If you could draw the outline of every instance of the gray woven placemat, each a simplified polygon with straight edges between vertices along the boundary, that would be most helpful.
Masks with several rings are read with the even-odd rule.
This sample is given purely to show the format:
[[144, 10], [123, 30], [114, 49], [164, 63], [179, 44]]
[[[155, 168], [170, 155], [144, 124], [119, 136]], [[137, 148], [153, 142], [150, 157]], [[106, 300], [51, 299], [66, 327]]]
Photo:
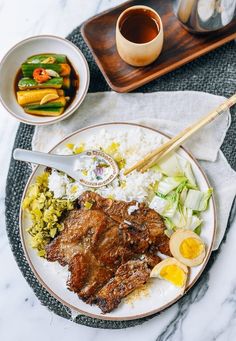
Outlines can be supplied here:
[[[203, 91], [228, 97], [234, 93], [236, 89], [236, 74], [235, 70], [236, 52], [236, 46], [233, 41], [215, 51], [194, 61], [189, 64], [138, 89], [137, 92], [144, 92], [165, 91], [188, 90]], [[21, 198], [26, 182], [32, 170], [24, 163], [17, 162], [12, 159], [10, 165], [6, 187], [6, 226], [10, 244], [17, 263], [25, 278], [42, 304], [46, 306], [55, 313], [67, 319], [71, 319], [71, 314], [69, 310], [53, 297], [41, 286], [31, 270], [25, 258], [20, 240], [18, 218]], [[89, 92], [106, 91], [110, 90], [108, 86], [94, 61], [92, 56], [81, 36], [79, 27], [66, 37], [81, 49], [85, 56], [89, 64], [91, 75], [91, 79]], [[146, 318], [130, 321], [106, 321], [95, 319], [80, 315], [74, 321], [77, 323], [98, 328], [111, 328], [116, 329], [130, 327], [140, 324], [153, 317], [153, 316]], [[232, 167], [236, 169], [236, 151], [235, 147], [236, 139], [236, 110], [234, 110], [232, 117], [232, 123], [225, 140], [222, 149]], [[20, 148], [31, 149], [31, 143], [35, 127], [23, 124], [20, 124], [15, 140], [14, 148]], [[208, 276], [208, 272], [219, 252], [214, 252], [201, 278], [195, 286], [182, 299], [179, 304], [183, 307], [196, 299], [196, 294], [203, 284]], [[231, 210], [232, 217], [234, 210]]]

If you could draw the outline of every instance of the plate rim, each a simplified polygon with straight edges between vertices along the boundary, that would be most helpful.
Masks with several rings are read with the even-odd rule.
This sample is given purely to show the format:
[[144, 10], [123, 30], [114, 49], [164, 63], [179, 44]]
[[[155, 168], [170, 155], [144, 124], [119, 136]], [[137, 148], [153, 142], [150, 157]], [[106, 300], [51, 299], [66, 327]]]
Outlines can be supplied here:
[[[56, 294], [44, 281], [40, 276], [36, 270], [27, 251], [23, 234], [23, 216], [22, 203], [32, 179], [38, 169], [41, 165], [37, 165], [30, 175], [24, 188], [22, 196], [20, 205], [19, 220], [19, 230], [21, 243], [23, 248], [24, 254], [29, 265], [35, 276], [44, 289], [45, 289], [56, 299], [62, 304], [67, 307], [72, 311], [75, 311], [86, 316], [102, 320], [115, 321], [123, 321], [134, 320], [150, 316], [163, 311], [170, 307], [174, 304], [186, 294], [196, 283], [201, 276], [206, 267], [213, 250], [213, 245], [215, 240], [217, 224], [216, 205], [213, 191], [212, 200], [214, 220], [213, 223], [213, 237], [210, 246], [208, 247], [207, 256], [204, 261], [202, 268], [195, 278], [193, 279], [192, 283], [187, 285], [184, 294], [180, 294], [172, 300], [161, 307], [156, 309], [153, 309], [148, 312], [136, 315], [121, 317], [116, 317], [103, 315], [99, 315], [95, 313], [90, 313], [72, 305]], [[147, 126], [143, 124], [128, 122], [118, 122], [109, 122], [101, 123], [84, 127], [73, 132], [62, 138], [57, 144], [52, 147], [48, 153], [50, 153], [62, 143], [67, 139], [84, 131], [99, 127], [103, 128], [102, 127], [110, 125], [124, 125], [133, 126], [150, 130], [160, 134], [169, 139], [171, 138], [171, 136], [157, 129]], [[188, 151], [185, 147], [181, 146], [179, 147], [186, 152], [196, 165], [201, 173], [208, 187], [211, 188], [210, 183], [205, 172], [197, 160], [192, 153]]]

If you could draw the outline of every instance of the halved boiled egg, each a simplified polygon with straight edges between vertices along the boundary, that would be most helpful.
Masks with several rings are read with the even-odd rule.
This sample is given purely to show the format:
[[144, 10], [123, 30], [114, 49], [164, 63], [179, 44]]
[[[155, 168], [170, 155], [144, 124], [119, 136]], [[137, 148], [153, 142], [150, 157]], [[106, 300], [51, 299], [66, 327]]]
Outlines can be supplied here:
[[194, 232], [189, 230], [179, 229], [171, 235], [169, 244], [171, 253], [175, 258], [184, 264], [190, 267], [196, 266], [202, 263], [205, 257], [206, 253], [206, 248], [204, 243], [200, 237]]
[[184, 289], [185, 288], [188, 275], [188, 268], [177, 260], [174, 258], [170, 257], [165, 259], [159, 263], [153, 268], [151, 272], [150, 277], [157, 277], [161, 279], [163, 279], [173, 284], [177, 287]]

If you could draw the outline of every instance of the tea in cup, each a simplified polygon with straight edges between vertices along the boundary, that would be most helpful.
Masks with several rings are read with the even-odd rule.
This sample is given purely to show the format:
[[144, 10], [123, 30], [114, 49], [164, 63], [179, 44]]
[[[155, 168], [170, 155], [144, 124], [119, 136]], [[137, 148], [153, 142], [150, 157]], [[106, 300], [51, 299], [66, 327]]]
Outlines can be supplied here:
[[116, 44], [119, 55], [125, 62], [133, 66], [145, 66], [155, 61], [161, 52], [163, 44], [163, 28], [161, 19], [156, 11], [149, 7], [139, 5], [141, 6], [133, 6], [122, 12], [117, 21], [116, 28]]

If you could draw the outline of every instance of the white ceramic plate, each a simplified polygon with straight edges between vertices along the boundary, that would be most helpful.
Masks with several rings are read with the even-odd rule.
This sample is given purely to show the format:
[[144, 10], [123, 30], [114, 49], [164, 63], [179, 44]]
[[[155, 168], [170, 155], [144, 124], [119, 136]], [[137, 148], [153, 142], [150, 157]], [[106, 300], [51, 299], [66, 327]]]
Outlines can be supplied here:
[[[153, 314], [162, 310], [174, 303], [181, 297], [180, 290], [164, 280], [155, 279], [148, 285], [146, 290], [130, 303], [124, 300], [117, 309], [108, 314], [104, 315], [97, 306], [90, 306], [79, 299], [77, 295], [66, 288], [67, 271], [57, 263], [50, 263], [43, 259], [37, 256], [36, 252], [30, 247], [30, 237], [26, 230], [30, 223], [25, 214], [21, 210], [20, 217], [20, 228], [22, 241], [25, 253], [29, 263], [36, 276], [42, 285], [55, 297], [74, 312], [81, 313], [93, 317], [110, 320], [128, 320], [135, 319]], [[86, 140], [87, 137], [92, 134], [97, 134], [100, 129], [104, 128], [109, 132], [113, 134], [121, 130], [126, 131], [141, 129], [148, 130], [148, 134], [160, 134], [166, 139], [165, 135], [153, 129], [138, 125], [129, 123], [110, 123], [89, 127], [81, 130], [74, 133], [59, 143], [51, 152], [58, 153], [58, 151], [68, 143], [79, 143]], [[200, 276], [208, 260], [211, 253], [216, 227], [216, 215], [215, 211], [214, 198], [211, 197], [208, 210], [202, 214], [204, 222], [201, 235], [207, 246], [207, 255], [204, 263], [197, 267], [191, 269], [187, 290], [190, 289]], [[203, 171], [196, 160], [187, 152], [181, 147], [178, 153], [185, 158], [190, 161], [198, 184], [201, 190], [205, 191], [210, 187], [207, 179]], [[40, 166], [35, 169], [26, 186], [23, 199], [30, 184], [34, 183], [35, 177], [43, 172], [44, 166]]]
[[[0, 100], [9, 113], [22, 122], [34, 125], [48, 125], [64, 119], [72, 114], [80, 106], [86, 95], [88, 90], [90, 76], [87, 62], [81, 51], [73, 44], [67, 40], [59, 37], [47, 35], [41, 35], [32, 37], [31, 37], [22, 41], [9, 50], [0, 63], [0, 75], [1, 79], [0, 86]], [[22, 63], [30, 56], [44, 53], [48, 53], [65, 54], [68, 58], [79, 77], [79, 87], [73, 101], [63, 113], [62, 115], [55, 117], [47, 117], [32, 115], [25, 113], [23, 109], [17, 102], [14, 89], [14, 83], [16, 75], [21, 66]]]

